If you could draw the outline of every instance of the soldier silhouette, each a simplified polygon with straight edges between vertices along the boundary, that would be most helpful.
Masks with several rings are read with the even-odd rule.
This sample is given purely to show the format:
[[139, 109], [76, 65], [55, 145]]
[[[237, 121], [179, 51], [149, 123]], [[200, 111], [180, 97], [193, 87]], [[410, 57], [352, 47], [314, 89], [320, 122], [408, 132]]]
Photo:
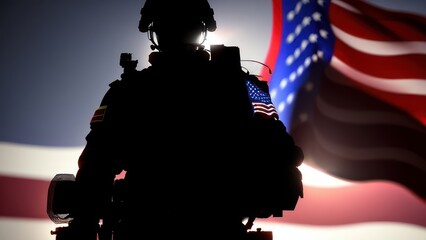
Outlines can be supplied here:
[[[126, 240], [152, 238], [159, 239], [238, 240], [246, 239], [250, 224], [243, 223], [247, 218], [251, 224], [255, 218], [266, 218], [272, 216], [282, 216], [282, 211], [294, 209], [299, 197], [303, 197], [301, 175], [297, 168], [303, 161], [303, 152], [294, 142], [276, 113], [270, 100], [267, 83], [242, 70], [238, 47], [219, 45], [212, 45], [208, 52], [202, 44], [207, 32], [217, 30], [213, 10], [206, 0], [169, 1], [165, 0], [147, 0], [141, 10], [140, 31], [147, 32], [152, 44], [152, 52], [149, 57], [150, 67], [137, 71], [137, 60], [132, 60], [130, 53], [122, 53], [120, 63], [124, 70], [120, 80], [113, 81], [90, 122], [91, 129], [86, 138], [87, 143], [78, 161], [79, 167], [75, 180], [76, 193], [67, 234], [57, 235], [63, 239], [86, 240], [105, 239]], [[125, 178], [116, 181], [116, 176], [124, 170]]]

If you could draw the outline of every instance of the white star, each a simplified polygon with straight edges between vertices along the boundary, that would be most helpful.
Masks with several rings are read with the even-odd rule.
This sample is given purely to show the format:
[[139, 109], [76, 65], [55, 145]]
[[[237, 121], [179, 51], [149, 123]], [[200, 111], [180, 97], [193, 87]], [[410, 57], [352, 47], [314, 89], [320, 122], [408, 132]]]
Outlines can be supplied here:
[[295, 9], [296, 13], [299, 13], [302, 7], [302, 3], [300, 2], [299, 1], [296, 5]]
[[319, 34], [320, 32], [321, 37], [324, 37], [322, 38], [327, 39], [328, 33], [329, 32], [323, 29], [320, 29]]
[[312, 19], [308, 16], [305, 16], [302, 21], [303, 26], [308, 26], [310, 24], [311, 20]]
[[301, 46], [302, 50], [306, 49], [306, 47], [307, 47], [309, 43], [308, 40], [304, 40], [301, 42]]
[[294, 72], [292, 72], [289, 77], [290, 81], [293, 82], [295, 81], [296, 77], [296, 73]]
[[296, 58], [298, 58], [300, 56], [301, 52], [299, 48], [296, 48], [294, 52], [295, 59]]
[[288, 42], [286, 43], [290, 43], [294, 40], [295, 36], [293, 33], [290, 33], [287, 37], [286, 41]]
[[299, 35], [302, 30], [302, 26], [300, 24], [296, 26], [295, 31], [296, 35]]
[[291, 104], [293, 102], [294, 98], [294, 93], [291, 93], [287, 96], [286, 100], [287, 104]]
[[303, 73], [304, 69], [303, 65], [300, 65], [297, 70], [297, 75], [299, 76]]
[[294, 19], [295, 15], [296, 14], [292, 11], [290, 11], [287, 15], [287, 19], [288, 21], [292, 21]]
[[283, 89], [287, 86], [288, 81], [287, 78], [283, 78], [280, 82], [280, 88]]
[[302, 0], [303, 5], [304, 4], [307, 4], [311, 1], [309, 0]]
[[311, 33], [309, 36], [309, 40], [312, 44], [313, 43], [317, 42], [317, 38], [318, 38], [317, 34]]
[[311, 59], [308, 57], [307, 57], [304, 62], [305, 67], [308, 67], [311, 63]]
[[286, 60], [286, 62], [287, 66], [291, 65], [293, 63], [294, 59], [295, 58], [291, 55], [289, 55]]
[[317, 3], [321, 6], [323, 7], [324, 5], [324, 0], [317, 0]]
[[314, 21], [321, 21], [321, 17], [322, 17], [321, 13], [317, 12], [316, 12], [312, 14], [312, 19], [313, 17]]

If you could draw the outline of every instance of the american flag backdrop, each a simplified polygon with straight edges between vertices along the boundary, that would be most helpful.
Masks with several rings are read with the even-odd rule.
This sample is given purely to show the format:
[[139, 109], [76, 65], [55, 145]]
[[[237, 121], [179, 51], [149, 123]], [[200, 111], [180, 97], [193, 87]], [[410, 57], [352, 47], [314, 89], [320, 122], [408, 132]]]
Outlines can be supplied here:
[[[371, 240], [426, 240], [426, 140], [426, 20], [424, 16], [382, 9], [361, 0], [273, 0], [265, 2], [271, 5], [273, 23], [271, 38], [264, 63], [272, 69], [271, 75], [266, 68], [260, 75], [268, 82], [273, 108], [304, 151], [306, 159], [300, 168], [304, 184], [304, 198], [300, 199], [294, 211], [286, 211], [281, 218], [256, 219], [253, 227], [273, 232], [274, 240]], [[64, 65], [68, 51], [79, 52], [72, 45], [55, 32], [50, 33], [41, 24], [40, 14], [36, 8], [25, 19], [46, 36], [62, 43], [51, 56], [44, 47], [37, 52], [49, 70], [30, 69], [47, 80], [52, 74], [56, 80], [66, 82], [58, 91], [62, 95], [69, 95], [68, 102], [84, 98], [83, 83], [78, 86], [76, 76], [82, 68], [94, 68], [94, 75], [86, 76], [89, 82], [99, 78], [92, 89], [85, 84], [85, 91], [98, 96], [87, 112], [82, 114], [82, 104], [75, 108], [56, 99], [51, 92], [42, 92], [43, 85], [26, 79], [19, 81], [21, 74], [29, 69], [14, 72], [14, 81], [21, 86], [31, 86], [31, 91], [10, 93], [4, 78], [0, 83], [0, 110], [9, 109], [23, 97], [29, 99], [21, 109], [2, 111], [0, 121], [0, 240], [55, 240], [49, 233], [57, 227], [46, 215], [47, 193], [50, 180], [58, 173], [75, 173], [86, 129], [74, 129], [70, 121], [81, 121], [87, 126], [110, 80], [119, 75], [118, 56], [128, 48], [116, 49], [104, 47], [98, 42], [89, 49], [85, 41], [78, 42], [83, 57], [71, 60], [77, 62], [89, 59], [91, 64], [58, 71]], [[96, 26], [85, 32], [83, 27], [73, 34], [78, 35], [77, 42], [87, 35], [89, 40], [103, 34], [118, 19], [128, 18], [128, 22], [136, 24], [126, 28], [118, 24], [113, 30], [113, 38], [103, 37], [101, 41], [109, 42], [114, 46], [128, 45], [123, 36], [138, 40], [136, 29], [139, 15], [125, 14], [135, 8], [139, 14], [141, 2], [134, 0], [128, 4], [114, 3], [114, 10], [106, 9], [107, 3], [86, 3], [85, 8], [79, 8], [79, 16], [89, 23], [96, 11]], [[58, 19], [55, 30], [72, 28], [76, 17], [60, 21], [58, 16], [71, 9], [71, 3], [61, 3], [52, 14]], [[103, 57], [112, 61], [111, 70], [89, 53], [96, 51], [111, 54]], [[3, 60], [5, 48], [0, 51], [2, 73], [19, 63]], [[25, 39], [32, 39], [28, 49], [41, 45], [43, 38], [35, 35], [24, 35]], [[26, 68], [36, 64], [36, 60], [22, 53]], [[256, 99], [262, 104], [268, 104], [269, 98], [260, 92]], [[38, 101], [32, 93], [37, 92], [54, 99]], [[215, 9], [217, 20], [221, 24], [220, 9]], [[14, 116], [16, 128], [6, 120]], [[43, 104], [48, 105], [48, 112], [43, 110]], [[220, 0], [211, 0], [212, 7]], [[0, 40], [10, 37], [9, 31]], [[23, 121], [32, 121], [27, 128]], [[65, 130], [58, 130], [57, 125], [62, 126]], [[135, 40], [135, 46], [142, 45]], [[259, 90], [252, 88], [253, 94]], [[226, 0], [227, 5], [234, 1]], [[96, 28], [98, 32], [90, 32]]]
[[[274, 0], [274, 31], [267, 63], [274, 69], [269, 81], [272, 98], [282, 119], [289, 128], [296, 141], [304, 150], [306, 158], [305, 163], [329, 175], [351, 183], [344, 187], [325, 190], [308, 186], [305, 192], [306, 198], [301, 201], [294, 212], [283, 218], [282, 222], [331, 227], [372, 228], [359, 235], [355, 234], [353, 239], [396, 239], [400, 238], [415, 239], [426, 239], [426, 203], [426, 147], [426, 20], [423, 16], [381, 9], [363, 1], [339, 0], [294, 1]], [[419, 236], [409, 236], [409, 231], [401, 230], [398, 237], [390, 235], [393, 226], [417, 229]], [[353, 236], [340, 236], [345, 240]], [[378, 226], [374, 231], [372, 226]]]

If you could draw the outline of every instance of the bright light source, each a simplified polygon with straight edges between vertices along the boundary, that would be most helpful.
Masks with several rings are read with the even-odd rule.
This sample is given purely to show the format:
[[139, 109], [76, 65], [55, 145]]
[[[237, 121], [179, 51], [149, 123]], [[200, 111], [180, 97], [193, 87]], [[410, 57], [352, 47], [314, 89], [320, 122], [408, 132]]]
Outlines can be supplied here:
[[[206, 39], [202, 45], [204, 45], [206, 49], [210, 50], [210, 45], [219, 44], [223, 44], [223, 42], [220, 38], [217, 33], [213, 32], [207, 32]], [[201, 36], [200, 38], [200, 42], [202, 41], [204, 36]]]
[[350, 182], [339, 179], [329, 175], [305, 164], [302, 164], [299, 168], [302, 173], [303, 184], [315, 187], [330, 188], [347, 186], [351, 184]]

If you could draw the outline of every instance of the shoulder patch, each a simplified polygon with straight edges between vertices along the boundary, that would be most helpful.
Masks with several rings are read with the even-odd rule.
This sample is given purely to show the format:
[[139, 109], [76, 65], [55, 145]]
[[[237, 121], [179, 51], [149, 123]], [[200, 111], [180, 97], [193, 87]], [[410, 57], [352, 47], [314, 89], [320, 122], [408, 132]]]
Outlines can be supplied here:
[[272, 102], [267, 83], [262, 81], [251, 81], [249, 78], [246, 82], [246, 85], [251, 103], [252, 103], [253, 117], [259, 117], [269, 119], [274, 119], [278, 120], [279, 118], [278, 114]]
[[107, 105], [102, 105], [104, 106], [101, 106], [97, 109], [96, 110], [93, 116], [92, 117], [90, 122], [91, 124], [97, 122], [102, 122], [104, 118], [107, 107]]

